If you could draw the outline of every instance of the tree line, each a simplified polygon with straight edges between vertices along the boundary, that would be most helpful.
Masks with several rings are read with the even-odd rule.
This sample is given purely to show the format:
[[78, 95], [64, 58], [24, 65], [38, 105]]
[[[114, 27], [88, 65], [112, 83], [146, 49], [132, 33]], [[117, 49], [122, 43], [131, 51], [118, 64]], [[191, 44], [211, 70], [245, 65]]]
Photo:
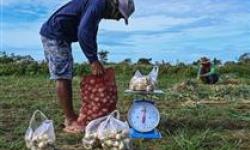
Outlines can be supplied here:
[[[98, 53], [101, 61], [107, 66], [111, 66], [115, 68], [118, 73], [121, 73], [131, 75], [131, 73], [138, 69], [143, 70], [146, 72], [150, 71], [152, 65], [158, 65], [161, 67], [160, 74], [176, 75], [177, 74], [184, 75], [190, 77], [196, 76], [197, 67], [200, 61], [195, 61], [190, 64], [186, 64], [182, 62], [178, 62], [177, 64], [173, 65], [165, 61], [152, 63], [152, 58], [140, 58], [136, 63], [132, 63], [131, 59], [128, 58], [118, 63], [112, 63], [108, 61], [108, 51], [101, 51]], [[0, 52], [0, 76], [13, 75], [18, 75], [16, 76], [25, 75], [43, 75], [47, 76], [49, 72], [46, 61], [41, 61], [39, 62], [35, 60], [30, 55], [22, 56], [13, 54], [8, 54], [5, 52]], [[229, 61], [222, 64], [221, 60], [215, 59], [216, 65], [220, 65], [219, 72], [224, 73], [236, 73], [242, 76], [249, 76], [250, 72], [250, 53], [245, 53], [240, 56], [238, 61]], [[74, 63], [74, 75], [78, 75], [81, 76], [90, 73], [90, 69], [88, 63], [84, 62], [85, 63]]]

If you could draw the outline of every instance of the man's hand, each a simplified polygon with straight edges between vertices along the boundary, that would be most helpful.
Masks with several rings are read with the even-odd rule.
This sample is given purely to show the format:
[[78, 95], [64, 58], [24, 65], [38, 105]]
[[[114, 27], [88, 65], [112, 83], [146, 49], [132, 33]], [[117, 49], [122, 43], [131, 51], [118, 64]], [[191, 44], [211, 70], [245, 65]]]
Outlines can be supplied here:
[[100, 76], [104, 74], [104, 68], [102, 64], [98, 61], [93, 61], [95, 62], [91, 63], [91, 70], [93, 75], [97, 75]]

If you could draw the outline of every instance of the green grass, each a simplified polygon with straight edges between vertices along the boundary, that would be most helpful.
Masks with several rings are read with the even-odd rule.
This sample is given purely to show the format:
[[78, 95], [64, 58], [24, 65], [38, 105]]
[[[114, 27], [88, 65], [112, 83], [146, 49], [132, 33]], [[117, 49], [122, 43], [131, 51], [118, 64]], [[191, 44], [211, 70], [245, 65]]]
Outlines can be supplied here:
[[[218, 85], [212, 86], [198, 84], [189, 86], [185, 89], [178, 91], [173, 90], [175, 85], [185, 81], [185, 77], [181, 75], [170, 75], [162, 73], [159, 79], [159, 87], [165, 91], [166, 95], [159, 97], [156, 102], [161, 114], [161, 120], [159, 128], [163, 136], [162, 140], [133, 140], [134, 150], [209, 150], [211, 149], [222, 150], [250, 149], [250, 78], [240, 78], [241, 83], [238, 85], [224, 85], [220, 82]], [[57, 140], [56, 142], [58, 149], [67, 150], [82, 150], [81, 141], [83, 135], [73, 135], [63, 133], [60, 125], [63, 121], [63, 113], [58, 104], [55, 96], [54, 83], [43, 76], [30, 77], [26, 76], [19, 77], [11, 76], [0, 76], [0, 150], [25, 150], [24, 137], [25, 130], [28, 126], [29, 120], [33, 112], [38, 109], [42, 110], [50, 119], [53, 119], [56, 131]], [[117, 82], [119, 90], [119, 94], [118, 109], [126, 119], [126, 114], [129, 107], [132, 102], [132, 96], [126, 96], [123, 92], [127, 87], [130, 77], [127, 72], [126, 74], [122, 73], [117, 74]], [[73, 82], [74, 88], [74, 102], [75, 110], [78, 111], [80, 107], [79, 86], [81, 77], [75, 77]]]

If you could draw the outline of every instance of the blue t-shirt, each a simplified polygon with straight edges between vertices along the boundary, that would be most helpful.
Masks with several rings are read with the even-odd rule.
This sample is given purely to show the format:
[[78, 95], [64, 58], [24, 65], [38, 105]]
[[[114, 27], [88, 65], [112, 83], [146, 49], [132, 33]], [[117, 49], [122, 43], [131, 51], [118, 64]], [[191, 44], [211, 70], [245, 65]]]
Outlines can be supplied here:
[[60, 40], [64, 40], [68, 42], [75, 42], [79, 41], [80, 46], [88, 60], [91, 62], [98, 60], [97, 53], [97, 37], [96, 39], [99, 24], [104, 15], [106, 3], [104, 2], [107, 0], [72, 0], [57, 10], [43, 25], [40, 31], [41, 35], [51, 39]]

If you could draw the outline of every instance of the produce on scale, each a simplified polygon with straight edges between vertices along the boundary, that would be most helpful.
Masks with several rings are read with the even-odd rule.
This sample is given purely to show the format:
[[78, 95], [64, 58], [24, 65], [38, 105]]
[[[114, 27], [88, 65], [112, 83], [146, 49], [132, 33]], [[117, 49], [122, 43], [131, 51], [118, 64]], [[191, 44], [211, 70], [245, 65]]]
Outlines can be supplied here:
[[145, 76], [141, 77], [135, 78], [132, 78], [129, 85], [129, 89], [135, 91], [152, 91], [154, 90], [154, 86], [151, 81], [149, 77]]
[[147, 75], [143, 75], [137, 70], [133, 77], [131, 79], [129, 85], [129, 90], [136, 91], [154, 91], [156, 87], [157, 81], [158, 71], [158, 67], [154, 66], [156, 67], [153, 67], [152, 71]]

